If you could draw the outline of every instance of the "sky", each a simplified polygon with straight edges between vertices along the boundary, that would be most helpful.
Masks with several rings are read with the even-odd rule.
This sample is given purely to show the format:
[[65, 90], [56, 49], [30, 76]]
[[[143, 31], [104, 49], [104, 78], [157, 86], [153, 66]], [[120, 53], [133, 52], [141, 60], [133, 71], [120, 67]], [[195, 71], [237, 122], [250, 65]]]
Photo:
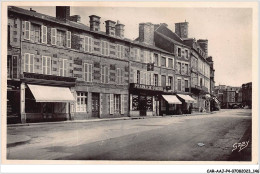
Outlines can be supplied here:
[[[248, 8], [176, 8], [132, 7], [71, 7], [71, 15], [81, 15], [81, 23], [89, 26], [89, 15], [96, 15], [101, 17], [101, 30], [105, 32], [105, 20], [119, 21], [125, 25], [125, 37], [131, 39], [137, 38], [139, 34], [139, 23], [146, 22], [150, 22], [154, 24], [165, 23], [167, 24], [169, 29], [175, 32], [175, 23], [187, 21], [189, 24], [189, 38], [202, 39], [208, 39], [208, 55], [213, 57], [215, 72], [215, 85], [241, 86], [243, 83], [252, 82], [252, 10]], [[54, 17], [56, 13], [55, 7], [35, 7], [34, 5], [33, 9], [40, 13], [47, 14]], [[28, 9], [31, 7], [22, 7]]]

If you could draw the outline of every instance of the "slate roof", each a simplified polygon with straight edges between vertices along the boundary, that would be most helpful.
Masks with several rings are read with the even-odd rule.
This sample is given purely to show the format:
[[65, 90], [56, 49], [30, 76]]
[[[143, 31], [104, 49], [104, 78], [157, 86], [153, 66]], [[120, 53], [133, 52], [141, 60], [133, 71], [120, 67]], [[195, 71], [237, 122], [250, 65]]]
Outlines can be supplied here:
[[143, 43], [131, 40], [127, 38], [122, 38], [115, 36], [110, 36], [105, 33], [107, 32], [99, 31], [91, 31], [89, 26], [85, 25], [85, 24], [68, 20], [64, 21], [65, 20], [61, 20], [55, 17], [33, 11], [28, 10], [21, 8], [13, 6], [9, 6], [8, 9], [8, 11], [24, 15], [29, 16], [43, 20], [60, 24], [61, 25], [78, 29], [92, 33], [98, 34], [103, 36], [106, 37], [112, 38], [130, 43], [136, 45], [152, 49], [168, 54], [172, 55], [172, 53], [170, 53], [157, 47]]

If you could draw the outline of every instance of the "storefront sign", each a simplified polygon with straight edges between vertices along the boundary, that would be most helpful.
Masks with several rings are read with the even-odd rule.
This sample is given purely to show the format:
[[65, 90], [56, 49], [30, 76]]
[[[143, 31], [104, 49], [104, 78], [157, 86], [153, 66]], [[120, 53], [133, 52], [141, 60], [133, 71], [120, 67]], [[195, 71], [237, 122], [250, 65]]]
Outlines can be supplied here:
[[156, 91], [164, 91], [164, 88], [161, 86], [155, 86], [140, 84], [132, 83], [132, 88], [141, 89], [151, 90]]

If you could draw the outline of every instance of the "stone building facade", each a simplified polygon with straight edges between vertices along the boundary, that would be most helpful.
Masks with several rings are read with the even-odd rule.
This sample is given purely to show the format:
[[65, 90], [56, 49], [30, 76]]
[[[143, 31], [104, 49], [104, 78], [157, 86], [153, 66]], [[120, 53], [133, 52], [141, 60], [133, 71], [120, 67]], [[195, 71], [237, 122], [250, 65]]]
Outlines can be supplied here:
[[[10, 109], [10, 115], [20, 115], [22, 122], [28, 122], [38, 120], [42, 121], [53, 120], [82, 119], [93, 117], [101, 118], [108, 117], [128, 116], [128, 110], [129, 62], [129, 43], [123, 36], [123, 25], [110, 21], [106, 21], [106, 32], [99, 31], [99, 16], [90, 16], [90, 27], [71, 20], [67, 7], [57, 7], [57, 17], [52, 17], [38, 13], [32, 10], [26, 10], [15, 7], [9, 7], [8, 12], [8, 34], [9, 38], [8, 53], [8, 107], [17, 109]], [[37, 94], [47, 92], [55, 88], [59, 91], [66, 90], [64, 96], [71, 96], [67, 100], [63, 99], [59, 101], [59, 96], [54, 99], [50, 97], [60, 94], [51, 94], [45, 96], [45, 100], [37, 103]], [[14, 95], [19, 97], [21, 101], [18, 102]], [[31, 88], [36, 88], [35, 91]]]
[[209, 65], [205, 59], [207, 55], [207, 41], [203, 40], [195, 42], [197, 45], [196, 49], [186, 43], [188, 36], [188, 22], [176, 24], [177, 34], [168, 29], [166, 24], [139, 23], [139, 37], [135, 40], [130, 40], [124, 37], [124, 24], [110, 20], [105, 21], [105, 31], [100, 30], [101, 26], [100, 17], [95, 15], [90, 16], [88, 25], [83, 24], [79, 15], [70, 16], [70, 7], [58, 6], [56, 10], [56, 17], [38, 13], [33, 10], [27, 10], [16, 7], [8, 7], [8, 48], [7, 63], [8, 75], [7, 90], [8, 122], [25, 122], [66, 120], [134, 116], [149, 116], [173, 114], [191, 113], [192, 108], [199, 107], [200, 100], [195, 97], [191, 89], [196, 85], [209, 94], [209, 84], [210, 74]]

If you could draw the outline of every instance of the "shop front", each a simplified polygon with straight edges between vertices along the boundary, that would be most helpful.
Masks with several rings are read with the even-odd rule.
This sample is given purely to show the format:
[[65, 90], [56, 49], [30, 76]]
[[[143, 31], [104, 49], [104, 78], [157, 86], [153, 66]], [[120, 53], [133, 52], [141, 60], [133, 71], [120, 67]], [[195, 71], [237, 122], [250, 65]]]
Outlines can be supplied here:
[[178, 110], [182, 104], [182, 102], [178, 99], [176, 95], [162, 95], [161, 102], [161, 111], [162, 115], [179, 115], [181, 112]]
[[57, 121], [70, 120], [73, 116], [73, 107], [75, 99], [72, 93], [75, 85], [75, 78], [46, 75], [30, 73], [24, 73], [21, 79], [20, 88], [20, 114], [22, 123], [31, 122]]
[[164, 92], [164, 88], [159, 86], [146, 85], [142, 84], [131, 83], [130, 86], [129, 94], [130, 116], [157, 116], [161, 114], [160, 105], [161, 94]]
[[182, 113], [180, 114], [191, 114], [192, 112], [193, 104], [198, 102], [190, 96], [186, 94], [177, 94], [178, 99], [183, 103], [179, 106], [178, 110]]

